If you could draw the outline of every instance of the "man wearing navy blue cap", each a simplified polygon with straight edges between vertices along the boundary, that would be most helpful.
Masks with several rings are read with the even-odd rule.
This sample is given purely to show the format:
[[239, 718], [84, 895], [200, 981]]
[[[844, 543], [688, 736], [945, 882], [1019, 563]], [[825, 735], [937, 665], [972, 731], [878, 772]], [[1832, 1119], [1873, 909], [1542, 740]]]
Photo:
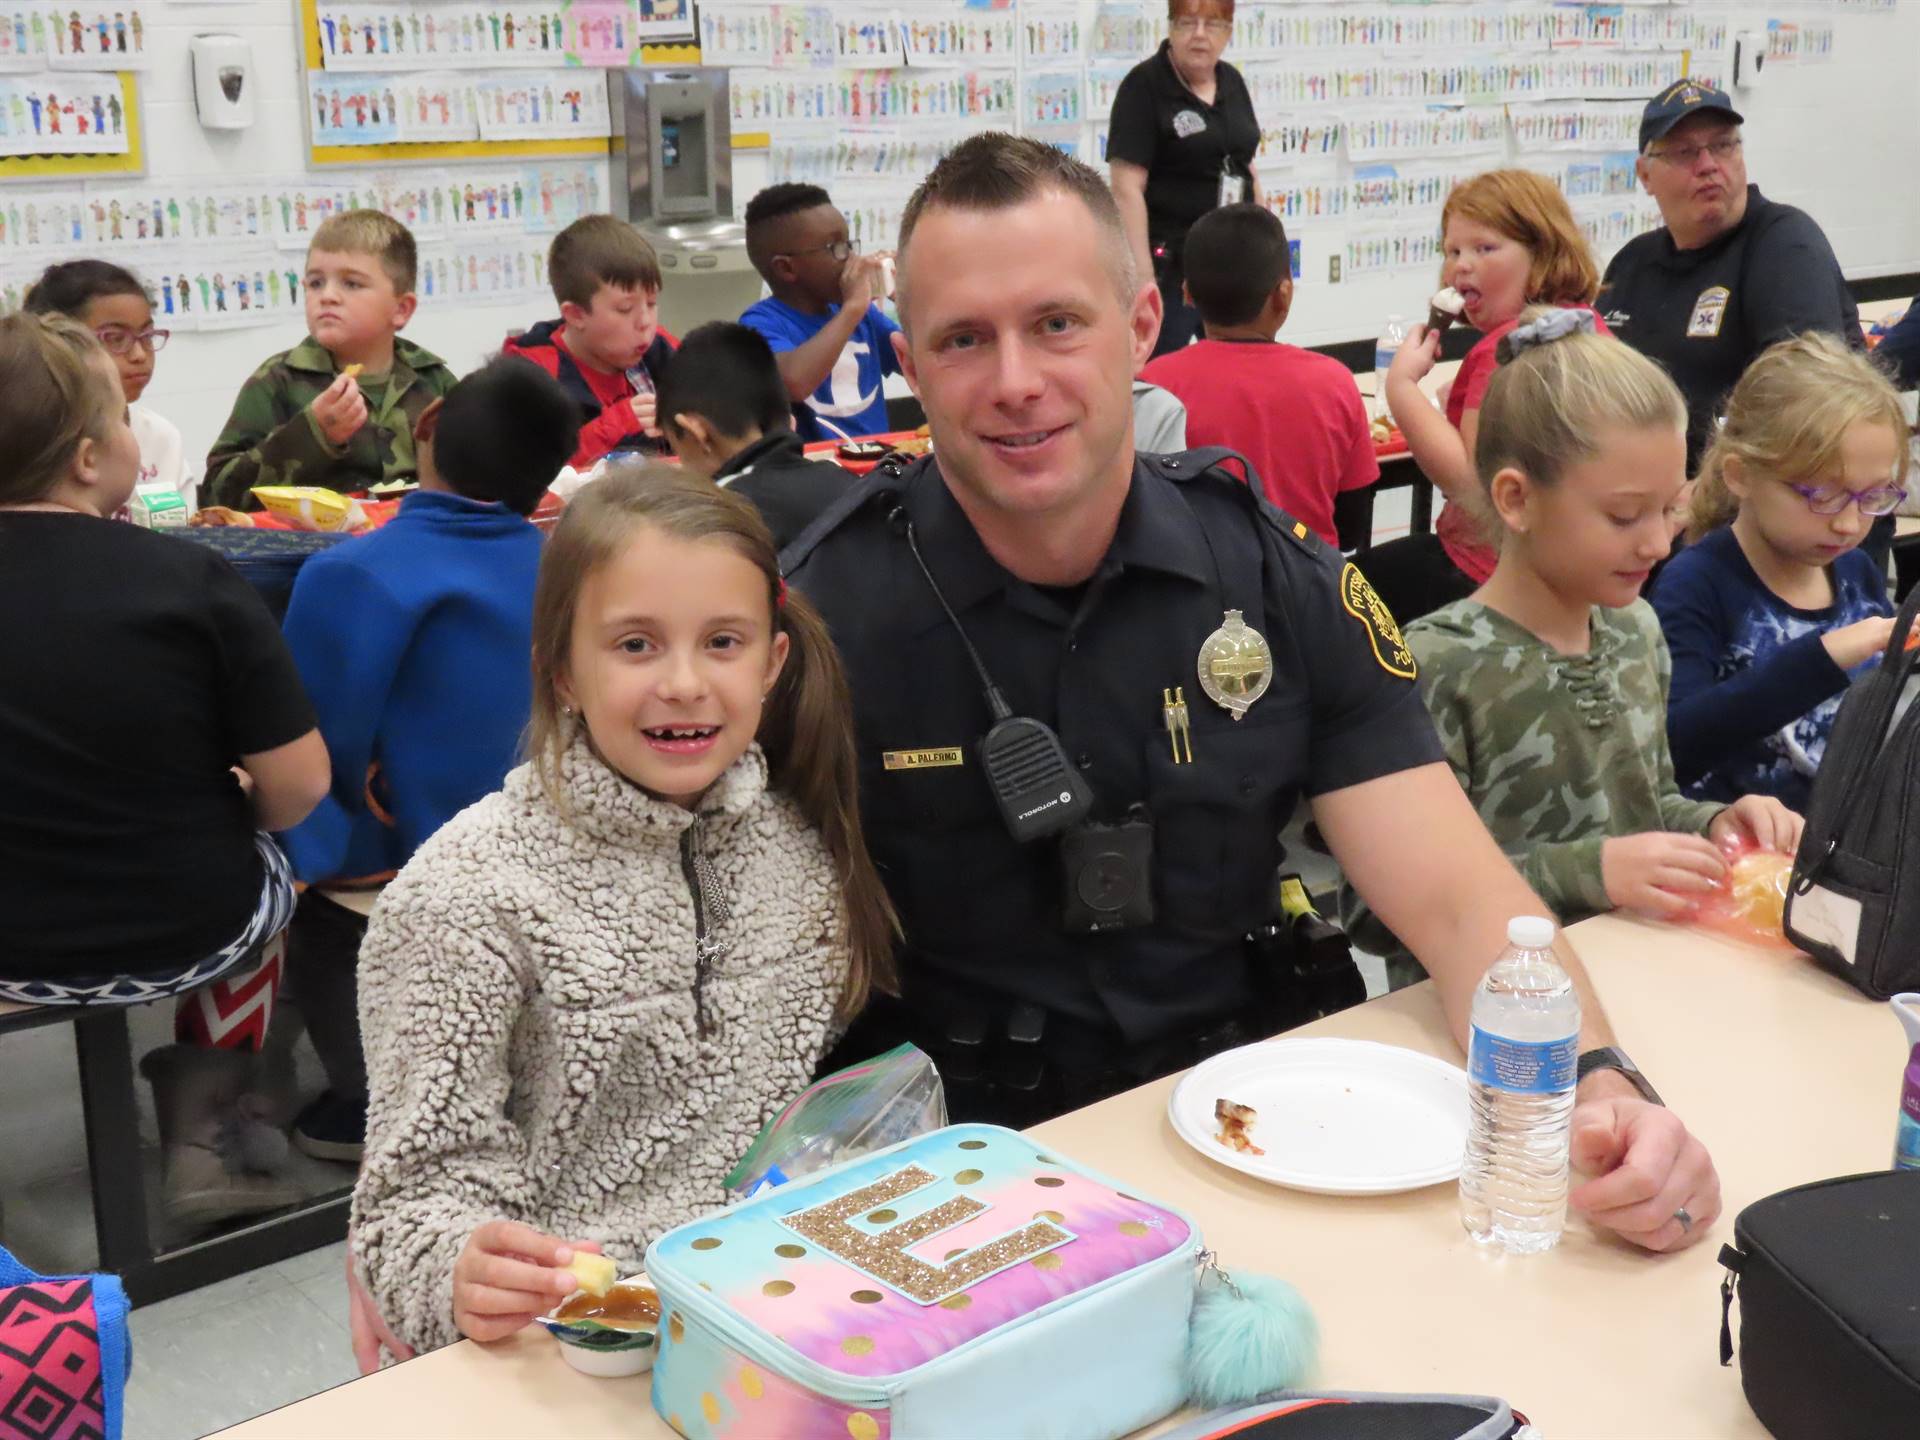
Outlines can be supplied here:
[[1740, 116], [1725, 93], [1703, 81], [1683, 79], [1649, 101], [1643, 113], [1636, 174], [1660, 207], [1664, 228], [1636, 238], [1618, 251], [1607, 270], [1598, 307], [1618, 338], [1665, 365], [1689, 403], [1689, 463], [1696, 463], [1709, 438], [1718, 407], [1753, 358], [1774, 342], [1803, 331], [1827, 331], [1858, 347], [1862, 342], [1856, 306], [1831, 247], [1817, 223], [1800, 209], [1768, 200], [1746, 178]]

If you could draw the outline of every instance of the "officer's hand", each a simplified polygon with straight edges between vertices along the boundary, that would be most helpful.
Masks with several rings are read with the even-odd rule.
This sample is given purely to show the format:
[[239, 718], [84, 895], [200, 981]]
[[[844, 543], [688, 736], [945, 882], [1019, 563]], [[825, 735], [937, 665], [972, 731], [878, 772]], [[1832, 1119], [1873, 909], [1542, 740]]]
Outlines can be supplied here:
[[1709, 828], [1710, 839], [1723, 846], [1744, 840], [1760, 848], [1790, 855], [1797, 851], [1804, 824], [1802, 817], [1771, 796], [1750, 795], [1742, 797], [1717, 816]]
[[[1720, 1183], [1707, 1149], [1670, 1110], [1642, 1100], [1627, 1081], [1603, 1069], [1581, 1086], [1581, 1095], [1595, 1095], [1578, 1103], [1572, 1116], [1571, 1157], [1575, 1170], [1590, 1177], [1570, 1192], [1569, 1205], [1598, 1227], [1652, 1251], [1678, 1250], [1705, 1238], [1721, 1211]], [[1684, 1210], [1688, 1223], [1677, 1217]]]
[[1602, 879], [1606, 893], [1613, 906], [1656, 919], [1673, 919], [1689, 909], [1697, 896], [1712, 891], [1726, 873], [1726, 860], [1715, 844], [1700, 836], [1666, 832], [1647, 832], [1605, 840], [1601, 848]]
[[316, 396], [309, 407], [318, 428], [328, 443], [336, 447], [345, 446], [366, 423], [370, 412], [354, 377], [343, 372], [327, 389]]

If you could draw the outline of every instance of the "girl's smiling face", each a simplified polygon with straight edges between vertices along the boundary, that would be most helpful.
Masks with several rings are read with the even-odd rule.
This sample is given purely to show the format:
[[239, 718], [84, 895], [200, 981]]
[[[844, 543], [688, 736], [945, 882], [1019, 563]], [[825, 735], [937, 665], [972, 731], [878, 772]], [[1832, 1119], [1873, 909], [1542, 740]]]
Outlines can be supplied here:
[[790, 639], [776, 630], [766, 574], [723, 540], [681, 540], [650, 525], [642, 526], [618, 554], [589, 575], [579, 596], [567, 664], [557, 686], [563, 703], [576, 708], [601, 759], [630, 780], [663, 800], [692, 809], [710, 786], [745, 752], [758, 733], [764, 703], [786, 660]]
[[1528, 302], [1528, 282], [1533, 260], [1525, 244], [1477, 221], [1456, 215], [1449, 221], [1444, 234], [1443, 284], [1450, 285], [1462, 296], [1468, 322], [1483, 333], [1518, 316]]

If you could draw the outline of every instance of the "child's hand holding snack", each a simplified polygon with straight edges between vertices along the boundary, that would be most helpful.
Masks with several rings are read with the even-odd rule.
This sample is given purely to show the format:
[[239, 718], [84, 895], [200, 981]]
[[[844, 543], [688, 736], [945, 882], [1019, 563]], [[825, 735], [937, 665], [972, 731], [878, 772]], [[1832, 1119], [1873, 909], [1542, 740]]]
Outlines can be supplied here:
[[310, 407], [315, 424], [328, 443], [337, 447], [345, 446], [366, 423], [369, 417], [368, 406], [357, 384], [358, 365], [347, 366], [331, 385], [313, 400]]
[[657, 397], [653, 392], [637, 394], [632, 397], [629, 403], [636, 421], [643, 433], [649, 436], [657, 436], [661, 433], [656, 425], [657, 409]]
[[518, 1222], [500, 1220], [485, 1222], [472, 1233], [454, 1265], [452, 1303], [456, 1328], [469, 1338], [484, 1342], [500, 1339], [516, 1333], [581, 1286], [580, 1277], [569, 1267], [577, 1252], [598, 1253], [598, 1244], [562, 1241]]

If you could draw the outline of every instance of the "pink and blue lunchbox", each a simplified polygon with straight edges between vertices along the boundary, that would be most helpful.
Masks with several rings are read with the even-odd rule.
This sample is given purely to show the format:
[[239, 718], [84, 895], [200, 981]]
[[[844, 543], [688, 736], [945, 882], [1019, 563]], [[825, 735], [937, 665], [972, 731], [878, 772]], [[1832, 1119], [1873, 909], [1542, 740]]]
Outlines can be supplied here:
[[646, 1269], [663, 1303], [651, 1402], [673, 1429], [690, 1440], [979, 1440], [1103, 1440], [1149, 1424], [1185, 1404], [1188, 1328], [1202, 1262], [1201, 1236], [1189, 1216], [1136, 1195], [1002, 1127], [959, 1124], [855, 1160], [663, 1235], [647, 1250]]

